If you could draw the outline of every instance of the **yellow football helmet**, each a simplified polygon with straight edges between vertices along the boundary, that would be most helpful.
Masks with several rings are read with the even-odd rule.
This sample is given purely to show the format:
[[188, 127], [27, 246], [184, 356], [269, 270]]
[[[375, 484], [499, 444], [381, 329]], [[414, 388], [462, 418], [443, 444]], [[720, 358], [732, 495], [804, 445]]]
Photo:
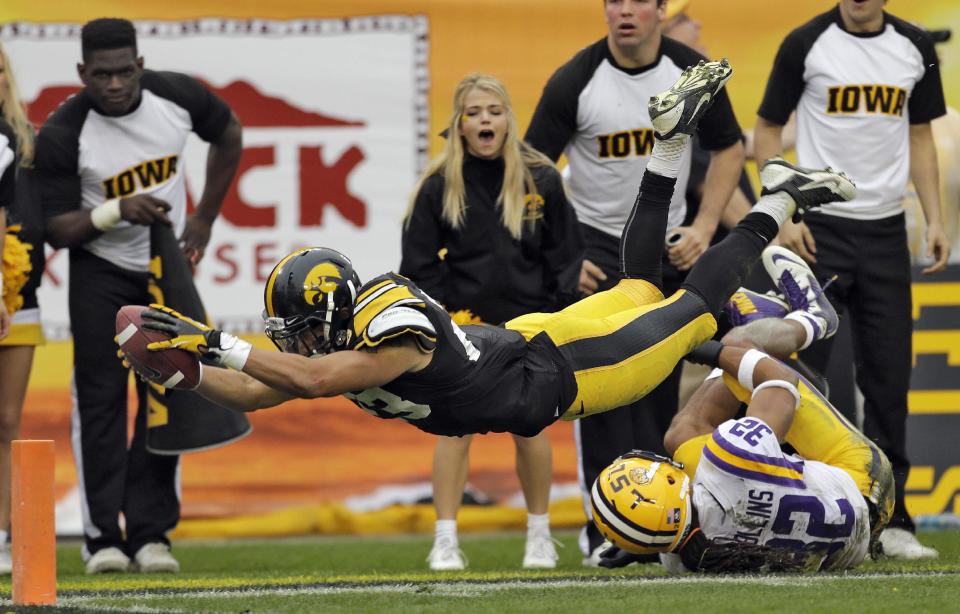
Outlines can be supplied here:
[[667, 457], [644, 451], [635, 450], [620, 457], [600, 473], [592, 488], [591, 499], [594, 522], [604, 537], [623, 550], [638, 554], [647, 554], [673, 551], [690, 532], [693, 518], [689, 478], [683, 470], [683, 465]]

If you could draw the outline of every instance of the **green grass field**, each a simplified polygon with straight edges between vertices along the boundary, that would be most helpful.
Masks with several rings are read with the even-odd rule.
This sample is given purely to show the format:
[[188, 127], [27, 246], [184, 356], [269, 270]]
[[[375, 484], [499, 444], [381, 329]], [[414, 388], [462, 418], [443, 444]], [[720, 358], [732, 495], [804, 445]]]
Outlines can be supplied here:
[[9, 578], [1, 585], [3, 611], [110, 612], [452, 612], [601, 612], [605, 611], [734, 612], [769, 610], [780, 612], [955, 612], [960, 594], [960, 532], [922, 532], [921, 540], [940, 549], [940, 560], [923, 562], [868, 562], [853, 572], [837, 574], [724, 577], [688, 576], [668, 579], [657, 565], [633, 566], [615, 571], [582, 568], [574, 533], [561, 533], [560, 567], [552, 571], [527, 571], [519, 569], [523, 546], [522, 534], [462, 535], [460, 543], [470, 560], [469, 571], [444, 574], [429, 572], [424, 561], [430, 546], [430, 537], [382, 538], [341, 538], [216, 542], [179, 542], [174, 549], [184, 571], [175, 575], [84, 575], [77, 543], [58, 547], [58, 606], [51, 608], [11, 608]]

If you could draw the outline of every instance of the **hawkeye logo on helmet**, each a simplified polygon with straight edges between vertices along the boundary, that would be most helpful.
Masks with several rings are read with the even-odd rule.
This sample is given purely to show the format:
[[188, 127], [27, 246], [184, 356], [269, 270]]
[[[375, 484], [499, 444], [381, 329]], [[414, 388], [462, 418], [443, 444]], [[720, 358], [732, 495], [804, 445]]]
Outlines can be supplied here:
[[323, 295], [333, 292], [337, 289], [338, 284], [334, 279], [338, 280], [343, 279], [339, 270], [333, 263], [325, 262], [314, 267], [306, 276], [303, 287], [304, 293], [304, 299], [308, 305], [318, 305]]

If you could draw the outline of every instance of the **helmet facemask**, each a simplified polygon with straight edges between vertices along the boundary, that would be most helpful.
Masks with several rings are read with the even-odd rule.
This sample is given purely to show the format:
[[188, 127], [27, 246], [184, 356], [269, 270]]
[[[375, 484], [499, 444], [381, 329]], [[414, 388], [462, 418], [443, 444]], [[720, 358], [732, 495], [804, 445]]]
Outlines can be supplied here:
[[325, 355], [345, 348], [350, 339], [349, 320], [335, 332], [331, 333], [332, 325], [318, 316], [293, 316], [288, 318], [268, 317], [264, 311], [263, 316], [266, 334], [280, 351], [288, 353], [294, 353], [309, 357], [317, 355]]
[[263, 315], [266, 334], [281, 351], [310, 357], [347, 349], [351, 341], [353, 309], [361, 283], [348, 258], [339, 252], [326, 248], [305, 248], [289, 255], [280, 261], [269, 276], [265, 291], [265, 309]]
[[317, 335], [307, 319], [300, 316], [294, 316], [290, 318], [268, 317], [264, 311], [265, 333], [279, 350], [286, 353], [294, 353], [309, 357], [314, 355], [329, 353], [329, 343], [327, 343], [325, 334]]

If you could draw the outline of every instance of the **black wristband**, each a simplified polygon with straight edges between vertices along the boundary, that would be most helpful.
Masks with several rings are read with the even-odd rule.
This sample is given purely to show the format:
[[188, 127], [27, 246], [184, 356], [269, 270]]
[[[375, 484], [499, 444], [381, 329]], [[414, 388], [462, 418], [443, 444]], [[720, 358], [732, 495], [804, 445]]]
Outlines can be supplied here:
[[712, 367], [719, 367], [719, 355], [724, 347], [723, 344], [715, 340], [710, 340], [705, 342], [686, 355], [686, 360], [694, 363], [706, 365]]

